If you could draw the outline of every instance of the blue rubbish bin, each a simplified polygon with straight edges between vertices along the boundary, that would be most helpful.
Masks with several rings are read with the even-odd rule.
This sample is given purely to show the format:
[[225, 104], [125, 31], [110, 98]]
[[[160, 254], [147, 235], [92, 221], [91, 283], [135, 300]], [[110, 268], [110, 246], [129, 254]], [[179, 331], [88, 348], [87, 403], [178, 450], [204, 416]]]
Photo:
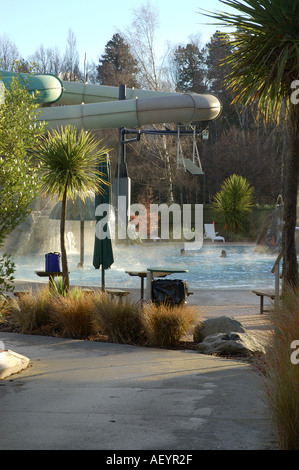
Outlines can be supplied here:
[[61, 272], [60, 265], [60, 253], [55, 253], [57, 252], [51, 253], [53, 252], [45, 254], [45, 271], [48, 272]]

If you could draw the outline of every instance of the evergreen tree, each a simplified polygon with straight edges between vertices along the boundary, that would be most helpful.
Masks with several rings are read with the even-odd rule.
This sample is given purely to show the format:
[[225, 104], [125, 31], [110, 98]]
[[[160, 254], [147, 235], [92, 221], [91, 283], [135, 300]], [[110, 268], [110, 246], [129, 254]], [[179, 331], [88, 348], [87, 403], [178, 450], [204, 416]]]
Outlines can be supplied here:
[[113, 35], [112, 39], [105, 45], [105, 53], [101, 56], [97, 70], [97, 78], [101, 85], [119, 86], [120, 84], [124, 84], [130, 87], [138, 87], [137, 76], [138, 69], [137, 62], [131, 54], [129, 46], [121, 35], [117, 33]]
[[174, 60], [176, 71], [176, 91], [187, 92], [189, 91], [197, 93], [202, 93], [206, 91], [205, 82], [204, 59], [203, 53], [199, 49], [197, 45], [190, 43], [185, 46], [178, 46], [174, 53]]

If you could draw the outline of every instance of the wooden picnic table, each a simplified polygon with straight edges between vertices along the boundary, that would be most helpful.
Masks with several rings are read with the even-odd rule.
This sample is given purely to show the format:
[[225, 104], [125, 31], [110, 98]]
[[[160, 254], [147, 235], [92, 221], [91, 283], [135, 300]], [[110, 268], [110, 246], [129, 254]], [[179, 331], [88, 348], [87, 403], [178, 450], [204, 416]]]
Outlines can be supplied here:
[[[141, 281], [141, 291], [140, 300], [144, 301], [144, 279], [147, 278], [148, 271], [124, 271], [128, 274], [133, 277], [140, 277]], [[160, 276], [163, 277], [164, 277], [168, 274], [166, 273], [165, 273]]]
[[128, 274], [133, 277], [136, 276], [140, 277], [141, 281], [141, 293], [140, 298], [143, 302], [144, 298], [144, 280], [147, 276], [147, 272], [145, 271], [124, 271]]

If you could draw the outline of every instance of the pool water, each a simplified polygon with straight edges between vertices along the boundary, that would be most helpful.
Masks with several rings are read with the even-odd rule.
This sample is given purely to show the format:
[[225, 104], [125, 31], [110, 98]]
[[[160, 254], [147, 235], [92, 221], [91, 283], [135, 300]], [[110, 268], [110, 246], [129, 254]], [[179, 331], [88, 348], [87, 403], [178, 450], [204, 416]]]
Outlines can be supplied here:
[[[140, 288], [140, 279], [136, 277], [130, 277], [125, 271], [145, 270], [150, 267], [178, 267], [182, 269], [188, 269], [187, 273], [170, 275], [169, 278], [182, 279], [187, 281], [190, 289], [210, 288], [233, 289], [273, 289], [275, 280], [271, 270], [278, 254], [261, 254], [254, 251], [255, 245], [237, 246], [222, 244], [204, 246], [199, 250], [187, 251], [185, 255], [181, 255], [179, 247], [158, 243], [150, 245], [115, 246], [114, 251], [114, 263], [110, 269], [106, 271], [106, 286], [118, 288]], [[94, 268], [92, 264], [93, 253], [85, 253], [85, 259], [84, 268], [77, 268], [79, 257], [78, 253], [69, 253], [68, 258], [71, 284], [101, 286], [101, 271]], [[43, 253], [38, 255], [21, 256], [15, 257], [16, 269], [15, 278], [37, 281], [42, 281], [35, 273], [36, 270], [45, 270], [45, 257]], [[227, 252], [227, 258], [220, 257], [223, 248]]]

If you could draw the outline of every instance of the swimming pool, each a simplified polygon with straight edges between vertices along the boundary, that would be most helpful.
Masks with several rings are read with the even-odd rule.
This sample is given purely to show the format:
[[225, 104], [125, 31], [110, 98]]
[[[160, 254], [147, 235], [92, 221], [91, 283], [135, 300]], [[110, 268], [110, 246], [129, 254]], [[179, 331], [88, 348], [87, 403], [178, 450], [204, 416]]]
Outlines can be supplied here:
[[[180, 255], [180, 247], [159, 243], [127, 246], [115, 246], [114, 251], [114, 263], [110, 269], [106, 271], [106, 286], [120, 288], [140, 288], [140, 278], [131, 277], [124, 271], [133, 270], [145, 270], [152, 266], [173, 266], [188, 269], [188, 273], [172, 275], [168, 278], [183, 279], [187, 281], [190, 289], [206, 288], [237, 289], [274, 289], [274, 275], [271, 270], [277, 255], [261, 254], [254, 251], [255, 245], [237, 246], [225, 244], [209, 245], [204, 246], [199, 250], [187, 251], [185, 255]], [[85, 265], [83, 269], [77, 268], [80, 256], [76, 253], [69, 253], [68, 258], [71, 284], [83, 285], [101, 286], [101, 272], [93, 267], [92, 263], [93, 253], [85, 253]], [[40, 281], [34, 270], [44, 270], [45, 264], [44, 254], [26, 256], [19, 256], [15, 258], [16, 268], [15, 278]], [[226, 250], [227, 258], [220, 257], [222, 248]]]

